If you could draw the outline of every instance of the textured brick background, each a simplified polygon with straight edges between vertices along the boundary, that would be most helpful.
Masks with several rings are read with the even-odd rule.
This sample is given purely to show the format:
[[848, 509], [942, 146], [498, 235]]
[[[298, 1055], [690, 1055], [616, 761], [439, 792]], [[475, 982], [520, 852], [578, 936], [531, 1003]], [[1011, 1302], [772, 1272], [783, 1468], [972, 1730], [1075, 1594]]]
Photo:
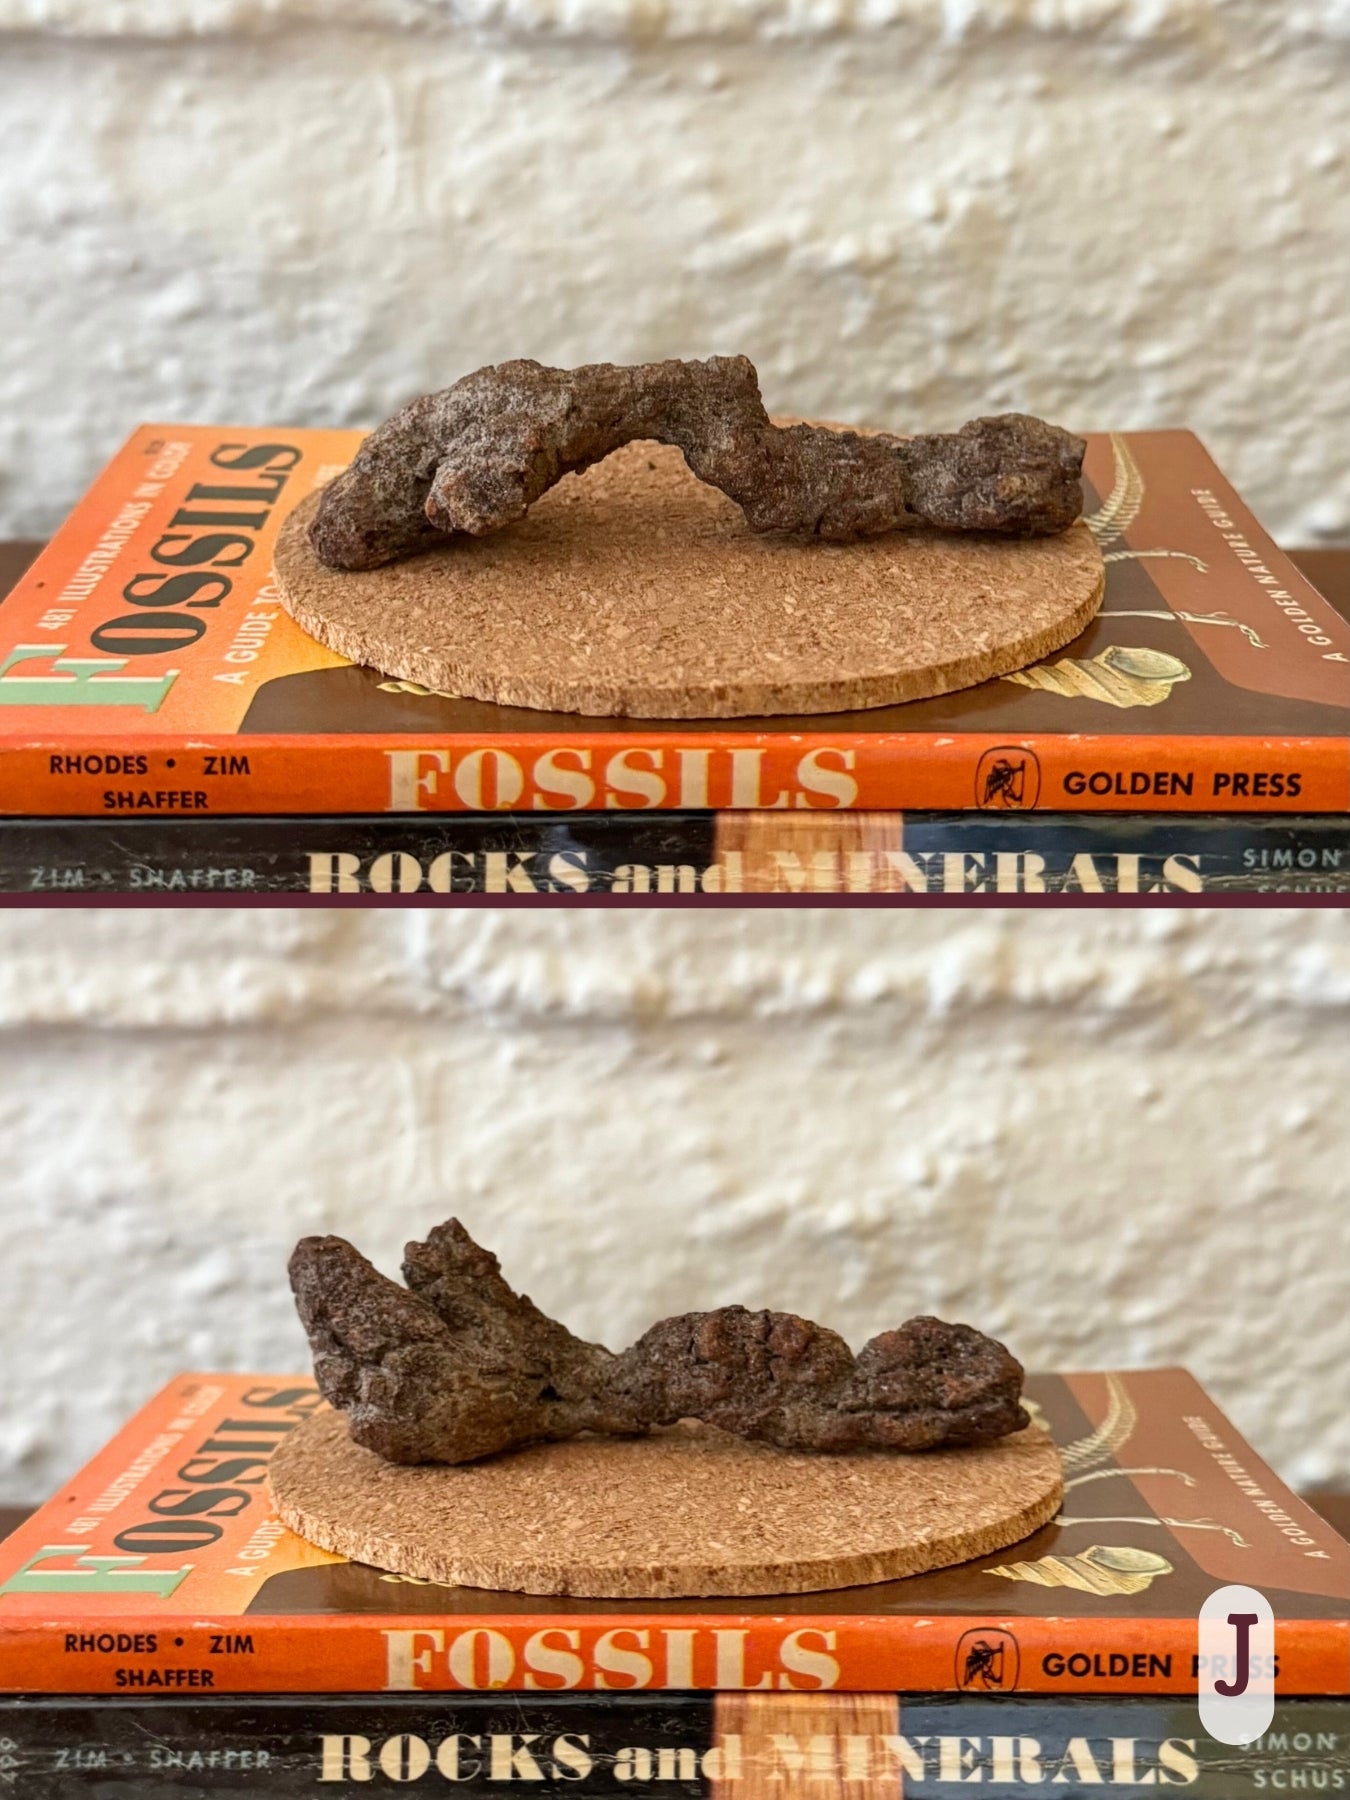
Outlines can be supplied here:
[[1350, 539], [1344, 423], [1350, 399], [1350, 313], [1344, 305], [1344, 247], [1349, 236], [1350, 13], [1345, 0], [0, 0], [0, 531], [45, 532], [137, 419], [366, 424], [482, 362], [525, 353], [561, 363], [744, 350], [757, 359], [772, 407], [923, 429], [947, 428], [976, 412], [1028, 407], [1082, 428], [1195, 425], [1271, 527], [1289, 543]]
[[1188, 1362], [1279, 1469], [1303, 1485], [1350, 1479], [1350, 1422], [1344, 1406], [1350, 1201], [1345, 1095], [1350, 1084], [1350, 922], [1333, 913], [975, 914], [63, 913], [3, 914], [0, 958], [0, 1500], [40, 1497], [163, 1378], [182, 1366], [301, 1366], [304, 1350], [284, 1286], [283, 1259], [302, 1231], [339, 1230], [393, 1269], [403, 1241], [453, 1210], [503, 1255], [508, 1274], [581, 1331], [619, 1345], [661, 1313], [734, 1301], [796, 1307], [839, 1326], [855, 1343], [917, 1310], [940, 1310], [1002, 1333], [1033, 1366]]

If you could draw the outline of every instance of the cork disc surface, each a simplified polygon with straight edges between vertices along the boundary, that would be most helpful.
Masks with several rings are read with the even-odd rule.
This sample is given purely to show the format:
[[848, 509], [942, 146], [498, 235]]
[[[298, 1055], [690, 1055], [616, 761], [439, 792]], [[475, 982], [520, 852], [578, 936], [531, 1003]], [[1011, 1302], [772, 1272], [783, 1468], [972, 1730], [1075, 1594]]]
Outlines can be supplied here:
[[343, 657], [436, 691], [510, 705], [591, 715], [670, 719], [836, 712], [934, 696], [1016, 671], [1063, 647], [1085, 628], [1101, 604], [1105, 570], [1096, 542], [1082, 521], [1058, 537], [1024, 540], [928, 532], [899, 532], [853, 544], [810, 543], [751, 533], [734, 502], [696, 479], [674, 448], [645, 443], [628, 445], [581, 475], [568, 475], [536, 503], [522, 522], [482, 539], [458, 539], [404, 562], [365, 572], [330, 571], [312, 554], [306, 530], [319, 496], [305, 499], [282, 527], [275, 564], [283, 602], [302, 629]]
[[351, 1441], [342, 1415], [324, 1410], [303, 1424], [274, 1455], [270, 1476], [278, 1515], [292, 1530], [324, 1549], [376, 1567], [440, 1583], [545, 1595], [617, 1598], [789, 1594], [885, 1581], [950, 1565], [1014, 1544], [1054, 1517], [1064, 1490], [1059, 1456], [1051, 1438], [1036, 1426], [990, 1445], [909, 1455], [880, 1452], [834, 1455], [787, 1452], [690, 1423], [632, 1440], [585, 1436], [461, 1466], [390, 1464]]

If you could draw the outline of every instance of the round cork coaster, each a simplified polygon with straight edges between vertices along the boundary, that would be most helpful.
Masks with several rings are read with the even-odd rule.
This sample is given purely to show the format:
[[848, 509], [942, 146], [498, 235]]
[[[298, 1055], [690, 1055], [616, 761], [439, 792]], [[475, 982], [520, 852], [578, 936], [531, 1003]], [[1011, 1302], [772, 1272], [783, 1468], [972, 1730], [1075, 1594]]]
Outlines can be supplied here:
[[283, 603], [304, 630], [341, 656], [435, 691], [516, 706], [593, 715], [670, 719], [838, 712], [933, 696], [1014, 672], [1065, 646], [1086, 627], [1101, 603], [1105, 569], [1096, 542], [1082, 521], [1058, 537], [1023, 540], [923, 532], [896, 533], [852, 544], [809, 543], [754, 534], [730, 499], [696, 479], [674, 448], [642, 443], [627, 446], [585, 472], [563, 478], [518, 524], [482, 539], [458, 539], [404, 562], [365, 572], [330, 571], [313, 555], [306, 530], [319, 496], [302, 501], [281, 529], [275, 565]]
[[351, 1442], [342, 1415], [324, 1410], [299, 1428], [271, 1459], [271, 1483], [277, 1514], [291, 1529], [323, 1549], [397, 1573], [441, 1583], [536, 1594], [615, 1598], [721, 1596], [800, 1593], [890, 1580], [982, 1556], [1017, 1542], [1054, 1517], [1064, 1492], [1059, 1455], [1051, 1439], [1036, 1426], [990, 1445], [909, 1455], [880, 1452], [834, 1455], [785, 1452], [690, 1422], [634, 1440], [582, 1436], [467, 1465], [395, 1466]]

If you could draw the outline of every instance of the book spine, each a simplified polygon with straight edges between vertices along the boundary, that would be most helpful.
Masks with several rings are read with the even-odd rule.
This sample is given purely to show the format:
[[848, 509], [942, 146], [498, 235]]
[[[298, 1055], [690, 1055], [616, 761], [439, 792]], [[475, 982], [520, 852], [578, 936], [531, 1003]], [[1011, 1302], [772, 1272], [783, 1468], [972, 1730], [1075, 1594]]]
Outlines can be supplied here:
[[1014, 738], [978, 733], [896, 733], [860, 730], [754, 731], [595, 730], [582, 720], [567, 731], [403, 736], [216, 734], [47, 741], [13, 741], [0, 748], [0, 815], [133, 818], [245, 814], [543, 812], [781, 808], [811, 814], [856, 809], [907, 809], [1193, 813], [1228, 810], [1261, 815], [1344, 811], [1350, 807], [1350, 740], [1345, 735], [1281, 739], [1229, 736], [1038, 734]]
[[[1003, 1666], [1000, 1688], [1026, 1694], [1195, 1694], [1197, 1621], [1192, 1617], [1003, 1618], [793, 1615], [786, 1619], [752, 1615], [626, 1611], [624, 1615], [571, 1613], [561, 1627], [556, 1614], [521, 1612], [394, 1614], [375, 1619], [271, 1613], [278, 1600], [264, 1592], [245, 1615], [199, 1614], [148, 1630], [144, 1616], [100, 1614], [95, 1628], [68, 1629], [57, 1620], [14, 1621], [0, 1631], [0, 1693], [323, 1693], [337, 1684], [349, 1692], [459, 1695], [492, 1689], [528, 1693], [545, 1688], [604, 1692], [615, 1688], [613, 1659], [622, 1655], [626, 1683], [645, 1693], [700, 1691], [799, 1693], [984, 1688], [984, 1648]], [[1342, 1694], [1350, 1673], [1350, 1620], [1305, 1618], [1276, 1622], [1279, 1691], [1283, 1696]], [[33, 1581], [59, 1582], [54, 1565], [70, 1547], [55, 1544], [34, 1558]]]
[[1350, 1786], [1346, 1705], [1297, 1699], [1279, 1704], [1270, 1729], [1252, 1744], [1226, 1747], [1203, 1733], [1194, 1705], [1177, 1701], [1057, 1701], [967, 1696], [868, 1693], [843, 1696], [598, 1697], [486, 1696], [433, 1705], [424, 1700], [326, 1696], [300, 1704], [271, 1696], [251, 1701], [18, 1700], [0, 1704], [0, 1790], [31, 1800], [202, 1800], [240, 1794], [283, 1800], [323, 1794], [408, 1790], [490, 1792], [510, 1783], [547, 1794], [616, 1795], [638, 1792], [735, 1800], [813, 1793], [866, 1800], [959, 1795], [975, 1783], [990, 1800], [1023, 1800], [1038, 1792], [1072, 1795], [1176, 1787], [1204, 1800], [1297, 1792], [1344, 1793]]
[[202, 819], [10, 819], [0, 821], [0, 892], [58, 894], [531, 894], [905, 894], [1332, 894], [1350, 892], [1350, 816], [1121, 815], [856, 812], [807, 816], [778, 811], [712, 812], [598, 813], [300, 817], [263, 816]]

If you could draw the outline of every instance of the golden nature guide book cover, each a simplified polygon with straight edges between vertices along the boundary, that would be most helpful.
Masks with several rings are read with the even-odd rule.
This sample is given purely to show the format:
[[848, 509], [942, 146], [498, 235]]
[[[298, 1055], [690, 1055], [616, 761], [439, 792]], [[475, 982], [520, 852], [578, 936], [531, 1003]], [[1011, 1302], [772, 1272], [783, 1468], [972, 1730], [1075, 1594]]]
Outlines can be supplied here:
[[1239, 1582], [1264, 1592], [1275, 1614], [1278, 1695], [1343, 1695], [1350, 1686], [1350, 1547], [1268, 1470], [1190, 1375], [1178, 1369], [1030, 1377], [1027, 1403], [1060, 1445], [1068, 1488], [1060, 1517], [1021, 1543], [983, 1559], [909, 1579], [829, 1592], [726, 1600], [593, 1601], [439, 1586], [345, 1561], [304, 1543], [272, 1516], [266, 1471], [273, 1451], [322, 1402], [308, 1377], [193, 1373], [174, 1379], [60, 1492], [0, 1546], [0, 1692], [201, 1696], [233, 1692], [738, 1691], [807, 1695], [835, 1691], [1097, 1694], [1195, 1694], [1199, 1607], [1217, 1587]]
[[1091, 436], [1086, 467], [1087, 513], [1109, 567], [1104, 610], [1078, 641], [1034, 668], [943, 698], [837, 715], [666, 724], [537, 712], [429, 692], [346, 662], [306, 637], [282, 610], [269, 561], [285, 512], [346, 465], [361, 439], [358, 431], [150, 425], [138, 428], [0, 608], [0, 814], [114, 816], [769, 808], [799, 812], [861, 808], [1328, 813], [1350, 807], [1350, 624], [1284, 559], [1191, 433], [1166, 431]]

